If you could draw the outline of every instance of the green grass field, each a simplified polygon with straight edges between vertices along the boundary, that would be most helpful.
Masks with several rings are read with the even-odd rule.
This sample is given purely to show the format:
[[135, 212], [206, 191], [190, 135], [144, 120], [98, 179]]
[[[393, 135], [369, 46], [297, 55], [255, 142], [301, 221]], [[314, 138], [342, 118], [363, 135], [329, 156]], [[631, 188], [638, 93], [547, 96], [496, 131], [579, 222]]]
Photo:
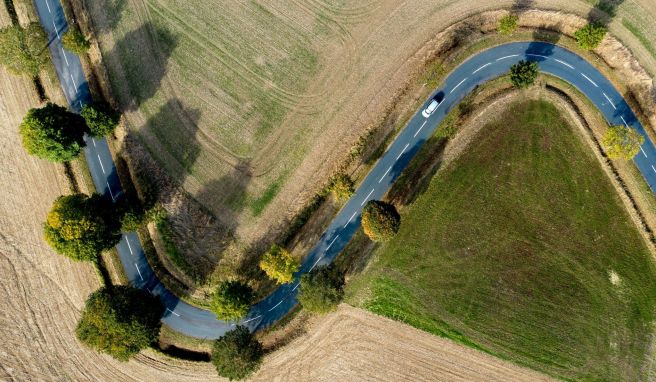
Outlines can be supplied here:
[[448, 168], [438, 173], [423, 194], [402, 212], [402, 229], [392, 241], [378, 248], [366, 270], [352, 279], [347, 288], [347, 301], [377, 313], [564, 379], [592, 381], [646, 380], [656, 297], [656, 272], [651, 256], [591, 151], [553, 105], [545, 101], [523, 101], [510, 106], [500, 119], [484, 128], [465, 153]]

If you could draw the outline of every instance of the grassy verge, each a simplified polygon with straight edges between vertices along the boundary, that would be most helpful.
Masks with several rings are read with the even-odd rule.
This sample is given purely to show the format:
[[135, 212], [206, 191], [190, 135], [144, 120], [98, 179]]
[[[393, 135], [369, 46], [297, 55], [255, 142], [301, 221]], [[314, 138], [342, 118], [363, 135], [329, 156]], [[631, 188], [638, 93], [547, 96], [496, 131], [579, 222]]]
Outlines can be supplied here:
[[465, 155], [431, 181], [424, 193], [402, 213], [402, 229], [394, 239], [376, 250], [373, 260], [362, 274], [352, 279], [348, 286], [347, 301], [372, 311], [564, 379], [577, 380], [642, 380], [656, 301], [656, 271], [648, 251], [595, 158], [553, 106], [543, 101], [530, 101], [511, 106], [498, 122], [486, 126]]

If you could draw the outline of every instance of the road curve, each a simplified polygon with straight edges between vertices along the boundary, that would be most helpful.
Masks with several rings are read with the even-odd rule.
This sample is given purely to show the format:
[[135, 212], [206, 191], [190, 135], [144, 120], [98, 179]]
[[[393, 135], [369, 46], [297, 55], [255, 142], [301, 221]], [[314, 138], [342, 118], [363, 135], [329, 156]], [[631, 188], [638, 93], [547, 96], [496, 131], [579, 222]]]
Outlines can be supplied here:
[[[634, 114], [620, 94], [600, 72], [578, 55], [559, 46], [541, 42], [519, 42], [505, 44], [480, 52], [460, 65], [444, 80], [440, 89], [435, 91], [432, 97], [444, 98], [439, 107], [428, 119], [420, 114], [430, 99], [417, 112], [368, 174], [352, 197], [335, 217], [316, 245], [305, 258], [293, 282], [279, 287], [269, 296], [252, 307], [245, 319], [234, 323], [217, 320], [213, 313], [190, 305], [174, 295], [158, 280], [146, 259], [136, 233], [124, 233], [117, 250], [130, 283], [160, 297], [166, 308], [162, 321], [175, 330], [193, 337], [212, 339], [218, 338], [237, 324], [247, 325], [252, 331], [266, 328], [284, 316], [297, 304], [296, 296], [300, 275], [322, 265], [330, 263], [344, 248], [359, 226], [362, 209], [367, 200], [381, 199], [421, 146], [431, 135], [450, 110], [477, 86], [508, 72], [511, 65], [520, 60], [536, 61], [542, 71], [560, 78], [576, 87], [592, 101], [610, 124], [624, 124], [634, 128], [645, 137], [645, 142], [633, 160], [653, 191], [656, 184], [656, 149]], [[67, 28], [66, 20], [59, 0], [34, 0], [40, 20], [50, 39], [49, 48], [63, 89], [71, 108], [76, 111], [92, 99], [78, 57], [62, 49], [60, 36]], [[107, 143], [104, 139], [87, 138], [86, 156], [97, 191], [115, 199], [121, 195], [122, 190]]]

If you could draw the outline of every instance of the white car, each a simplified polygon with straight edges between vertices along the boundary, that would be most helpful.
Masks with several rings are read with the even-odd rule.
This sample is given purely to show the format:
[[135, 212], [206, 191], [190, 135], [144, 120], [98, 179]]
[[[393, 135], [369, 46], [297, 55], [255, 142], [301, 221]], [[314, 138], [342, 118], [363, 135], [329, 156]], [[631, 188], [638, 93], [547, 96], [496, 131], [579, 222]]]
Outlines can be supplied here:
[[433, 99], [429, 105], [422, 111], [422, 115], [426, 118], [427, 118], [437, 109], [440, 104], [437, 100]]

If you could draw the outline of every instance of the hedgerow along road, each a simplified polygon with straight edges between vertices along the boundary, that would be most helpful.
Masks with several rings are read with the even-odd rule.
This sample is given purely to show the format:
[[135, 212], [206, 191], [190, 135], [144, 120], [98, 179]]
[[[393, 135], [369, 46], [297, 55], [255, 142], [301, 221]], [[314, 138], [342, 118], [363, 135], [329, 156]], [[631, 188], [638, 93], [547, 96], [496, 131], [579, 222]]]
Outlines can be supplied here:
[[[623, 124], [634, 128], [646, 138], [640, 152], [633, 160], [652, 190], [656, 184], [656, 149], [633, 112], [621, 95], [599, 71], [577, 54], [558, 46], [542, 42], [517, 42], [502, 45], [480, 52], [463, 63], [450, 73], [442, 84], [416, 113], [364, 179], [355, 193], [335, 217], [316, 245], [305, 258], [292, 283], [280, 286], [269, 296], [252, 306], [246, 317], [238, 322], [219, 321], [212, 312], [188, 304], [169, 291], [158, 279], [147, 261], [137, 236], [134, 232], [124, 233], [117, 247], [127, 278], [132, 285], [159, 296], [166, 309], [161, 321], [177, 331], [196, 338], [216, 339], [240, 324], [254, 331], [268, 327], [286, 315], [297, 303], [296, 297], [301, 275], [317, 267], [332, 262], [343, 249], [359, 227], [362, 209], [367, 201], [382, 198], [425, 141], [430, 137], [449, 111], [477, 86], [507, 73], [512, 65], [521, 60], [537, 61], [541, 71], [560, 78], [576, 87], [591, 100], [611, 125]], [[82, 105], [92, 101], [89, 90], [78, 56], [64, 50], [61, 43], [61, 37], [68, 27], [62, 7], [58, 0], [35, 0], [40, 20], [49, 37], [49, 47], [61, 85], [72, 110], [79, 112]], [[115, 200], [122, 196], [122, 188], [106, 140], [86, 137], [85, 154], [97, 191]], [[437, 110], [426, 119], [420, 113], [434, 97], [442, 101]]]

